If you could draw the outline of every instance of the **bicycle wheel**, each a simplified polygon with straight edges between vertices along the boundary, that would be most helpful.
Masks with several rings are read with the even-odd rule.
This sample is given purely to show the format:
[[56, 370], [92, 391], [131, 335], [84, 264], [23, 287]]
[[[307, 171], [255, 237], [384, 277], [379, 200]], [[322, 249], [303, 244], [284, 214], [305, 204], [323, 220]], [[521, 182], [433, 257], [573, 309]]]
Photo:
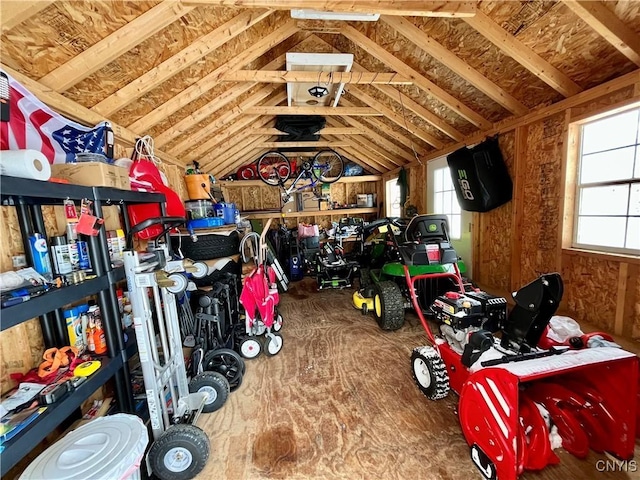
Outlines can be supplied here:
[[285, 182], [291, 175], [291, 165], [289, 160], [286, 156], [278, 152], [272, 151], [266, 153], [260, 157], [257, 163], [257, 172], [260, 179], [267, 184], [273, 186], [278, 186], [281, 182]]
[[344, 162], [341, 156], [336, 152], [332, 150], [321, 150], [314, 156], [312, 169], [312, 173], [315, 178], [321, 182], [327, 184], [336, 182], [344, 174]]

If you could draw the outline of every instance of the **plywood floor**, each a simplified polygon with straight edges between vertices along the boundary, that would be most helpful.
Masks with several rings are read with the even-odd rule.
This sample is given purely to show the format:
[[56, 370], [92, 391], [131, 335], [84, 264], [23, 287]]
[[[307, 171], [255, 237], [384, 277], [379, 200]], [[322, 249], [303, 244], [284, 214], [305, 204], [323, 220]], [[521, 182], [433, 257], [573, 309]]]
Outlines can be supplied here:
[[[229, 399], [221, 410], [201, 417], [198, 424], [210, 435], [212, 450], [207, 466], [197, 479], [407, 479], [411, 478], [465, 480], [481, 477], [473, 465], [456, 416], [457, 395], [453, 394], [438, 402], [432, 402], [421, 395], [412, 380], [409, 358], [412, 348], [426, 343], [426, 337], [416, 317], [407, 314], [407, 324], [397, 332], [381, 332], [372, 317], [364, 317], [350, 305], [352, 290], [331, 290], [316, 292], [312, 280], [294, 284], [291, 292], [282, 297], [281, 310], [285, 318], [283, 333], [285, 344], [281, 353], [270, 358], [264, 356], [248, 361], [244, 383]], [[582, 462], [560, 449], [561, 464], [538, 473], [525, 473], [521, 478], [547, 480], [640, 478], [638, 473], [599, 473], [595, 463], [606, 457], [592, 453]]]

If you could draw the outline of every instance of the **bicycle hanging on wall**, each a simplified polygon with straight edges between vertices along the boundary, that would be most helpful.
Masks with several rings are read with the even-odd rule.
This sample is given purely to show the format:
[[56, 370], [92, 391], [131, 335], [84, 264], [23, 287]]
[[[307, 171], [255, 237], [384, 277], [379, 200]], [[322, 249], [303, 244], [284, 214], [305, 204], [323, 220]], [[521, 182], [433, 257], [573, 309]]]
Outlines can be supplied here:
[[332, 184], [341, 178], [344, 172], [344, 160], [338, 153], [332, 150], [321, 150], [313, 156], [312, 160], [305, 160], [299, 167], [297, 175], [288, 187], [284, 184], [294, 175], [291, 162], [284, 154], [276, 151], [267, 152], [260, 157], [257, 163], [257, 172], [260, 179], [268, 185], [281, 187], [282, 193], [282, 200], [285, 204], [290, 201], [293, 193], [315, 187], [319, 184]]

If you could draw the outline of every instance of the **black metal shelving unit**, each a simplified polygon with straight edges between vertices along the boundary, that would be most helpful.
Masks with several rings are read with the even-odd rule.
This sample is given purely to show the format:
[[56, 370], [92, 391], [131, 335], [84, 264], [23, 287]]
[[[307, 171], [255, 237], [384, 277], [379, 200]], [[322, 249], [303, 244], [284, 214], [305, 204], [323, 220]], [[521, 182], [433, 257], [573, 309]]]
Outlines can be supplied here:
[[[101, 310], [108, 352], [101, 360], [101, 368], [69, 396], [50, 406], [37, 419], [4, 445], [0, 458], [0, 475], [1, 477], [69, 416], [98, 388], [113, 378], [115, 386], [115, 394], [119, 411], [133, 413], [135, 409], [127, 360], [137, 351], [134, 335], [129, 335], [129, 342], [124, 343], [115, 288], [116, 283], [125, 279], [123, 267], [112, 267], [109, 256], [106, 233], [103, 227], [97, 237], [84, 237], [88, 244], [95, 278], [74, 285], [51, 290], [22, 304], [2, 309], [0, 313], [0, 332], [33, 318], [39, 317], [46, 348], [59, 347], [69, 344], [61, 308], [91, 295], [97, 295]], [[28, 237], [36, 232], [46, 236], [41, 205], [61, 205], [66, 199], [77, 200], [87, 199], [94, 202], [94, 213], [101, 218], [104, 206], [115, 205], [120, 207], [126, 232], [130, 227], [127, 205], [157, 203], [164, 215], [164, 195], [129, 191], [105, 187], [91, 187], [56, 183], [9, 177], [0, 177], [0, 198], [3, 204], [15, 206], [28, 262], [32, 265]]]

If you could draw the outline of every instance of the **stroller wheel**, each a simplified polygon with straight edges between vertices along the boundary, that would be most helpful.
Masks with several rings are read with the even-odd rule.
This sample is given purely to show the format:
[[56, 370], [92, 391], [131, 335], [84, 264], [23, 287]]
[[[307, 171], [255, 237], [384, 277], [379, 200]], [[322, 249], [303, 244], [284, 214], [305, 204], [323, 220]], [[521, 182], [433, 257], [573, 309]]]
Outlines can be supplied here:
[[283, 318], [281, 314], [277, 312], [277, 315], [272, 326], [273, 331], [278, 332], [282, 329], [283, 323]]
[[203, 372], [192, 379], [189, 383], [189, 389], [190, 393], [201, 392], [207, 393], [208, 396], [202, 411], [205, 413], [211, 413], [221, 408], [227, 400], [230, 389], [229, 383], [224, 376], [216, 372]]
[[265, 350], [265, 354], [269, 356], [273, 356], [277, 354], [281, 351], [283, 344], [283, 337], [278, 334], [272, 334], [265, 337], [265, 342], [264, 346]]
[[423, 394], [432, 400], [438, 400], [444, 398], [448, 395], [450, 387], [448, 375], [445, 364], [435, 348], [427, 346], [414, 348], [411, 358], [412, 371], [413, 377], [417, 385]]
[[240, 351], [241, 355], [245, 358], [252, 359], [257, 357], [261, 353], [262, 347], [260, 343], [256, 338], [252, 337], [247, 337], [241, 342], [240, 347]]
[[240, 355], [233, 350], [224, 348], [208, 351], [204, 358], [203, 369], [206, 371], [216, 372], [225, 377], [229, 384], [232, 392], [240, 385], [242, 377], [246, 367], [244, 361]]

